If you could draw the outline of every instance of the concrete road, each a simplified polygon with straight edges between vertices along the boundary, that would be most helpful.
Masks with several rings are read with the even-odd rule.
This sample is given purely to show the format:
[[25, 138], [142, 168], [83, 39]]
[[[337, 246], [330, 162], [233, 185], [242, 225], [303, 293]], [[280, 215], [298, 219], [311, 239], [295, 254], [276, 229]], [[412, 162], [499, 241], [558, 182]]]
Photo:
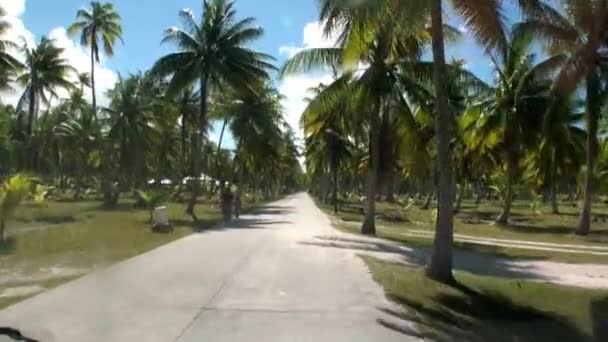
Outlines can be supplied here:
[[190, 236], [44, 293], [0, 312], [0, 326], [10, 326], [20, 329], [28, 336], [43, 341], [147, 341], [213, 342], [228, 341], [332, 341], [401, 341], [416, 340], [416, 333], [411, 323], [386, 313], [384, 309], [397, 309], [385, 299], [382, 289], [374, 283], [364, 264], [351, 249], [325, 247], [312, 243], [319, 236], [341, 234], [331, 228], [328, 218], [318, 210], [307, 194], [298, 194], [267, 206], [255, 214], [243, 216], [240, 221], [214, 230]]

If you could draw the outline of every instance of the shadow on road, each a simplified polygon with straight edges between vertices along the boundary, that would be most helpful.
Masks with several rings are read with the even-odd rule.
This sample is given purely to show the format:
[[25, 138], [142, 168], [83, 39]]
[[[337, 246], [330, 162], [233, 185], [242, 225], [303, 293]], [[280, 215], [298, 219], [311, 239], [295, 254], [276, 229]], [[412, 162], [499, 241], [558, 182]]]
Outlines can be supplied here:
[[251, 215], [283, 215], [290, 214], [294, 212], [294, 208], [285, 206], [281, 206], [272, 205], [268, 206], [267, 206], [255, 208], [251, 209], [248, 214]]

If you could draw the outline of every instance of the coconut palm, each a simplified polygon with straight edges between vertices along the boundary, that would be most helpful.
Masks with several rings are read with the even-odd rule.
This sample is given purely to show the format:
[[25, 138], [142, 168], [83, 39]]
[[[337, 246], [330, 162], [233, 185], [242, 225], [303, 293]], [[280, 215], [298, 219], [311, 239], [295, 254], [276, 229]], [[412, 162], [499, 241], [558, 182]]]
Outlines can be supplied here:
[[[17, 74], [17, 72], [23, 68], [23, 64], [10, 53], [10, 49], [16, 49], [18, 45], [14, 42], [0, 38], [0, 90], [12, 90], [11, 83]], [[4, 37], [11, 26], [9, 22], [5, 19], [6, 13], [4, 9], [0, 6], [0, 37]]]
[[584, 142], [586, 138], [586, 132], [580, 127], [584, 117], [584, 113], [580, 112], [575, 100], [571, 96], [558, 98], [553, 106], [545, 114], [542, 124], [541, 141], [537, 152], [533, 154], [534, 158], [532, 165], [536, 170], [540, 183], [545, 187], [549, 187], [552, 210], [553, 215], [559, 213], [557, 197], [559, 180], [571, 175], [576, 175], [584, 162]]
[[146, 153], [151, 149], [155, 128], [153, 124], [152, 111], [153, 99], [146, 96], [145, 75], [137, 74], [124, 78], [120, 75], [114, 88], [108, 91], [110, 102], [108, 108], [104, 108], [104, 112], [108, 115], [107, 126], [109, 127], [108, 136], [108, 141], [117, 147], [120, 158], [119, 165], [123, 170], [123, 175], [129, 175], [129, 184], [139, 188], [147, 181]]
[[[71, 75], [76, 71], [70, 64], [68, 60], [63, 57], [64, 49], [56, 46], [54, 41], [43, 36], [35, 48], [30, 48], [26, 45], [22, 48], [25, 55], [25, 72], [18, 77], [17, 82], [25, 89], [17, 107], [23, 109], [26, 104], [28, 109], [27, 127], [26, 131], [27, 135], [31, 135], [36, 123], [40, 109], [40, 104], [49, 105], [51, 97], [58, 97], [57, 89], [73, 90], [74, 86], [70, 81]], [[19, 124], [23, 124], [21, 117]]]
[[[426, 273], [434, 279], [447, 282], [452, 280], [452, 255], [451, 248], [453, 239], [452, 176], [450, 143], [451, 139], [451, 127], [454, 121], [451, 115], [446, 90], [442, 81], [446, 71], [444, 39], [443, 0], [397, 1], [375, 1], [355, 2], [340, 0], [323, 0], [321, 8], [329, 28], [328, 33], [338, 24], [348, 27], [356, 27], [359, 34], [354, 37], [358, 40], [372, 40], [378, 42], [378, 37], [363, 29], [365, 20], [349, 20], [357, 17], [340, 11], [345, 7], [352, 8], [354, 4], [364, 12], [363, 18], [374, 18], [379, 12], [384, 14], [373, 21], [374, 23], [383, 22], [395, 26], [406, 26], [411, 28], [416, 20], [426, 21], [430, 13], [433, 58], [434, 62], [435, 99], [434, 104], [437, 141], [438, 196], [438, 216], [436, 222], [436, 233], [432, 258]], [[484, 0], [453, 0], [452, 3], [455, 10], [463, 19], [477, 40], [489, 50], [505, 46], [503, 18], [500, 12], [500, 2]], [[308, 63], [321, 60], [330, 61], [330, 57], [326, 54], [315, 59], [308, 59]], [[374, 25], [376, 31], [381, 31], [384, 25]], [[343, 34], [339, 37], [343, 40], [348, 38], [348, 34]], [[394, 6], [386, 11], [387, 6]], [[366, 212], [368, 216], [375, 213]]]
[[86, 101], [82, 93], [76, 90], [70, 98], [64, 101], [56, 111], [62, 112], [65, 118], [57, 124], [54, 130], [54, 134], [59, 138], [60, 150], [58, 157], [62, 170], [72, 170], [68, 175], [73, 175], [74, 185], [74, 199], [80, 198], [85, 185], [89, 183], [92, 177], [97, 174], [100, 159], [99, 146], [102, 136], [101, 123], [96, 119], [91, 106]]
[[[375, 235], [375, 203], [378, 174], [380, 167], [380, 123], [397, 107], [401, 114], [410, 118], [407, 122], [414, 124], [409, 106], [403, 94], [413, 94], [415, 81], [409, 79], [407, 73], [403, 73], [399, 70], [418, 61], [424, 45], [429, 38], [424, 27], [427, 14], [426, 6], [411, 9], [411, 27], [406, 28], [383, 19], [398, 10], [403, 3], [398, 1], [388, 1], [376, 11], [372, 11], [368, 6], [357, 7], [345, 6], [339, 1], [327, 1], [322, 2], [320, 21], [325, 23], [324, 29], [325, 33], [339, 31], [338, 47], [303, 50], [288, 61], [282, 70], [282, 74], [304, 72], [320, 67], [344, 70], [336, 80], [324, 90], [320, 101], [323, 106], [327, 106], [347, 93], [351, 98], [350, 102], [358, 108], [350, 113], [361, 113], [351, 119], [357, 121], [353, 125], [365, 126], [368, 134], [369, 158], [365, 213], [365, 217], [361, 230], [365, 234]], [[365, 66], [354, 72], [361, 65]]]
[[332, 202], [334, 207], [334, 211], [337, 215], [338, 209], [338, 176], [340, 165], [346, 158], [350, 156], [350, 143], [348, 139], [348, 135], [354, 132], [349, 115], [346, 108], [348, 103], [346, 98], [340, 101], [333, 102], [328, 106], [324, 106], [319, 102], [323, 101], [321, 95], [326, 86], [322, 84], [309, 90], [316, 96], [309, 100], [309, 104], [302, 115], [300, 120], [300, 124], [304, 131], [306, 146], [305, 150], [306, 158], [309, 167], [308, 171], [314, 174], [318, 172], [326, 171], [327, 176], [331, 175], [333, 188]]
[[[227, 118], [228, 126], [234, 138], [236, 147], [236, 155], [239, 171], [243, 171], [247, 166], [251, 169], [258, 165], [270, 166], [273, 162], [278, 162], [280, 155], [282, 114], [280, 104], [280, 97], [276, 90], [267, 85], [263, 85], [256, 92], [245, 91], [235, 92], [231, 96], [225, 97], [221, 103], [217, 103], [217, 113], [222, 117]], [[237, 183], [242, 184], [239, 174]]]
[[608, 14], [608, 0], [590, 0], [586, 1], [566, 0], [562, 1], [563, 11], [558, 10], [543, 2], [536, 0], [531, 0], [521, 4], [528, 16], [528, 20], [521, 26], [545, 39], [549, 50], [567, 53], [569, 57], [555, 80], [554, 85], [555, 90], [563, 96], [568, 94], [583, 81], [585, 85], [587, 122], [587, 163], [583, 190], [584, 196], [577, 234], [586, 235], [590, 232], [590, 222], [594, 164], [597, 153], [597, 131], [601, 108], [601, 75], [606, 69], [605, 61], [606, 35], [608, 28], [608, 23], [605, 19]]
[[77, 77], [77, 81], [80, 86], [80, 92], [84, 94], [84, 88], [86, 87], [90, 88], [92, 85], [91, 73], [84, 72], [82, 73], [78, 73]]
[[10, 217], [23, 199], [24, 199], [28, 192], [30, 187], [30, 182], [25, 176], [16, 175], [7, 180], [5, 183], [0, 186], [0, 242], [4, 242], [5, 238], [5, 223]]
[[72, 35], [76, 35], [80, 32], [80, 42], [82, 46], [90, 49], [90, 53], [91, 69], [90, 74], [93, 110], [96, 114], [97, 108], [95, 78], [95, 64], [100, 62], [100, 50], [102, 45], [106, 55], [110, 57], [114, 56], [114, 47], [117, 40], [122, 40], [122, 36], [121, 17], [111, 3], [101, 3], [93, 0], [88, 9], [81, 9], [77, 11], [76, 17], [76, 21], [68, 28], [68, 32]]
[[503, 191], [504, 207], [495, 222], [504, 225], [508, 224], [513, 198], [513, 186], [517, 176], [521, 171], [520, 165], [528, 149], [538, 145], [542, 124], [542, 112], [549, 106], [550, 100], [549, 92], [551, 81], [549, 77], [555, 74], [565, 59], [564, 55], [558, 54], [536, 63], [531, 48], [532, 36], [516, 25], [507, 39], [507, 46], [499, 60], [495, 60], [496, 85], [487, 96], [482, 96], [478, 103], [469, 108], [463, 119], [464, 120], [465, 140], [468, 150], [485, 150], [491, 152], [497, 151], [499, 158], [505, 162], [496, 166], [504, 169], [506, 180]]
[[[203, 2], [203, 13], [198, 21], [190, 10], [179, 12], [184, 28], [171, 28], [166, 31], [163, 42], [176, 44], [178, 51], [162, 57], [153, 67], [153, 72], [162, 76], [172, 76], [169, 85], [169, 93], [174, 94], [198, 81], [200, 94], [200, 109], [197, 126], [197, 135], [192, 139], [193, 145], [192, 152], [195, 171], [200, 171], [200, 157], [201, 143], [205, 135], [208, 119], [208, 100], [210, 92], [228, 85], [236, 89], [253, 89], [262, 81], [268, 79], [268, 71], [274, 67], [269, 63], [273, 57], [248, 49], [246, 45], [262, 36], [263, 30], [258, 27], [253, 27], [254, 18], [247, 18], [237, 21], [233, 2], [225, 0], [212, 0]], [[186, 211], [196, 221], [194, 210], [198, 193], [198, 184], [193, 182], [193, 190]]]

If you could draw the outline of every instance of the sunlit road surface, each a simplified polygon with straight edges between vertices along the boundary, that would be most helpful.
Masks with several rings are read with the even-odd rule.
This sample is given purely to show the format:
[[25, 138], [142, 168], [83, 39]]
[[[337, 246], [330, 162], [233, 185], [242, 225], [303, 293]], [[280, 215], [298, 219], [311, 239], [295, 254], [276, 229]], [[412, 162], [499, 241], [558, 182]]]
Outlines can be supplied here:
[[340, 234], [330, 227], [330, 222], [306, 194], [297, 194], [267, 206], [253, 214], [243, 216], [240, 221], [212, 230], [190, 236], [44, 293], [0, 312], [0, 326], [9, 326], [19, 329], [28, 337], [46, 341], [112, 341], [197, 341], [282, 341], [401, 341], [416, 340], [412, 324], [385, 312], [397, 309], [385, 299], [382, 289], [375, 284], [356, 251], [346, 248], [333, 248], [314, 243], [319, 237]]

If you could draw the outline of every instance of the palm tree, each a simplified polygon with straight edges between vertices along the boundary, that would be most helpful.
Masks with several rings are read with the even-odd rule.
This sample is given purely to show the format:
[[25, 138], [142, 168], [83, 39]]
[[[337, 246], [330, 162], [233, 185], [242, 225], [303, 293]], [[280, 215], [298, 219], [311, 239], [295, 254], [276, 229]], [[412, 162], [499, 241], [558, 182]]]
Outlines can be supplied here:
[[[225, 0], [210, 0], [203, 3], [203, 14], [198, 22], [191, 11], [185, 10], [179, 13], [185, 28], [170, 28], [165, 33], [163, 43], [174, 43], [179, 51], [165, 56], [156, 62], [152, 71], [161, 76], [172, 76], [169, 86], [169, 93], [173, 94], [198, 81], [200, 94], [200, 110], [198, 120], [196, 137], [192, 138], [193, 146], [192, 150], [194, 170], [200, 171], [200, 147], [206, 132], [209, 93], [215, 89], [230, 86], [236, 89], [255, 89], [256, 85], [268, 78], [268, 70], [273, 69], [271, 56], [257, 52], [245, 47], [246, 44], [262, 36], [263, 30], [258, 27], [253, 27], [254, 18], [247, 18], [237, 21], [233, 2]], [[193, 181], [193, 188], [186, 212], [197, 222], [194, 210], [198, 193], [198, 183]]]
[[25, 176], [17, 175], [12, 177], [0, 186], [0, 242], [5, 242], [5, 223], [10, 217], [23, 199], [25, 198], [28, 193], [30, 186], [30, 181]]
[[[23, 68], [23, 64], [10, 53], [9, 49], [18, 47], [14, 42], [8, 40], [0, 39], [0, 90], [12, 90], [11, 84], [18, 72]], [[5, 19], [6, 13], [4, 9], [0, 6], [0, 37], [4, 37], [6, 33], [11, 27], [10, 23]]]
[[590, 231], [590, 222], [594, 164], [597, 153], [597, 132], [602, 100], [600, 76], [606, 70], [603, 62], [607, 45], [605, 38], [608, 31], [608, 23], [605, 19], [608, 15], [608, 0], [590, 0], [586, 1], [566, 0], [562, 1], [564, 10], [560, 11], [538, 0], [529, 0], [521, 4], [529, 18], [522, 26], [528, 30], [546, 39], [548, 47], [551, 51], [558, 51], [567, 53], [569, 57], [554, 82], [554, 88], [561, 96], [566, 95], [573, 91], [584, 79], [586, 94], [587, 132], [587, 163], [583, 190], [584, 194], [583, 205], [576, 234], [587, 235]]
[[90, 3], [90, 9], [81, 9], [77, 11], [76, 18], [76, 22], [69, 27], [68, 32], [72, 35], [77, 35], [80, 31], [80, 41], [82, 46], [90, 48], [91, 69], [90, 73], [93, 109], [96, 114], [97, 109], [95, 79], [95, 64], [100, 62], [100, 45], [103, 44], [103, 48], [106, 55], [110, 57], [114, 56], [114, 47], [117, 40], [122, 40], [122, 36], [121, 17], [115, 9], [113, 4], [94, 1]]
[[[26, 68], [25, 72], [18, 77], [17, 82], [25, 89], [17, 107], [22, 108], [27, 104], [28, 108], [27, 131], [27, 135], [31, 135], [35, 125], [40, 107], [40, 103], [49, 106], [49, 95], [53, 97], [58, 97], [57, 92], [58, 87], [68, 90], [75, 88], [70, 79], [71, 74], [76, 71], [63, 56], [64, 50], [56, 46], [54, 40], [47, 39], [46, 37], [42, 37], [37, 46], [31, 49], [26, 46], [23, 49], [25, 56], [25, 64]], [[21, 117], [19, 124], [23, 124]]]
[[[450, 126], [453, 122], [448, 104], [446, 90], [442, 82], [442, 78], [446, 70], [443, 24], [443, 7], [442, 0], [429, 0], [430, 5], [433, 60], [435, 65], [434, 71], [435, 91], [435, 122], [438, 145], [437, 151], [438, 175], [438, 213], [436, 223], [436, 230], [431, 260], [427, 268], [427, 275], [432, 278], [444, 282], [449, 282], [453, 281], [452, 270], [453, 217], [452, 201], [453, 199], [451, 159], [450, 143], [451, 139]], [[477, 40], [489, 51], [496, 49], [504, 51], [506, 43], [500, 5], [501, 1], [475, 0], [451, 0], [457, 14], [462, 17]], [[521, 5], [531, 1], [525, 0], [516, 0]]]
[[129, 175], [129, 184], [139, 189], [147, 179], [146, 153], [151, 149], [155, 128], [152, 123], [152, 111], [153, 99], [145, 95], [145, 75], [137, 74], [124, 78], [120, 75], [114, 88], [107, 92], [111, 102], [108, 107], [104, 109], [108, 116], [108, 141], [117, 146], [120, 158], [119, 166], [123, 171], [122, 175]]
[[556, 103], [545, 114], [542, 125], [541, 141], [537, 153], [533, 153], [536, 160], [535, 166], [543, 185], [549, 186], [552, 211], [553, 215], [559, 213], [557, 198], [559, 177], [564, 177], [570, 174], [576, 174], [584, 162], [584, 143], [587, 133], [582, 129], [580, 124], [584, 117], [584, 113], [577, 112], [578, 107], [572, 96], [555, 99]]
[[[405, 28], [387, 19], [404, 4], [398, 1], [381, 2], [381, 6], [346, 6], [340, 1], [327, 0], [322, 3], [320, 21], [325, 23], [324, 31], [328, 33], [336, 30], [340, 30], [338, 46], [334, 48], [323, 48], [304, 50], [288, 61], [281, 71], [283, 75], [291, 73], [306, 72], [314, 68], [322, 67], [343, 70], [342, 74], [320, 94], [322, 106], [328, 106], [348, 94], [351, 103], [358, 108], [350, 112], [362, 114], [352, 118], [353, 124], [366, 127], [369, 152], [368, 172], [366, 194], [365, 217], [361, 230], [364, 234], [375, 235], [375, 206], [381, 147], [380, 132], [380, 123], [391, 115], [391, 110], [397, 110], [405, 117], [410, 118], [406, 121], [412, 125], [411, 129], [415, 131], [415, 124], [405, 94], [414, 95], [416, 82], [410, 74], [401, 72], [401, 68], [409, 68], [418, 62], [424, 45], [429, 40], [424, 27], [428, 11], [426, 7], [414, 8], [408, 13], [411, 27]], [[366, 65], [361, 70], [353, 71], [361, 65]]]
[[188, 150], [189, 141], [192, 141], [193, 132], [196, 125], [196, 113], [197, 113], [200, 101], [199, 94], [191, 87], [186, 87], [173, 99], [176, 109], [180, 116], [180, 159], [182, 167], [179, 182], [183, 184], [183, 179], [187, 177], [188, 175], [195, 176], [195, 172], [193, 164], [193, 159], [189, 157], [189, 148]]
[[328, 175], [331, 174], [333, 189], [332, 203], [334, 207], [334, 213], [338, 214], [338, 176], [340, 165], [350, 154], [350, 142], [348, 141], [347, 134], [353, 132], [351, 125], [350, 117], [346, 110], [347, 102], [347, 97], [341, 101], [337, 101], [327, 106], [322, 105], [323, 98], [322, 94], [326, 86], [321, 84], [317, 87], [310, 89], [316, 96], [309, 100], [309, 104], [302, 115], [300, 122], [306, 138], [306, 144], [305, 153], [307, 157], [307, 161], [310, 167], [308, 171], [314, 174], [320, 171], [329, 169]]
[[507, 45], [500, 59], [495, 61], [496, 84], [485, 96], [481, 96], [480, 102], [469, 108], [463, 118], [465, 130], [467, 149], [497, 151], [502, 163], [496, 166], [503, 169], [506, 179], [503, 195], [504, 203], [503, 209], [495, 222], [502, 225], [508, 225], [513, 197], [513, 186], [517, 176], [522, 171], [520, 166], [526, 151], [538, 145], [542, 126], [541, 113], [549, 106], [550, 100], [549, 91], [551, 81], [549, 77], [554, 75], [565, 59], [562, 54], [555, 55], [535, 64], [534, 55], [531, 51], [532, 36], [516, 25], [506, 39]]
[[70, 98], [64, 101], [57, 109], [65, 117], [54, 127], [54, 133], [59, 139], [59, 143], [61, 147], [58, 158], [60, 161], [60, 168], [63, 170], [69, 169], [74, 180], [74, 198], [78, 200], [81, 196], [83, 188], [96, 173], [100, 156], [99, 149], [102, 136], [101, 123], [96, 119], [91, 106], [84, 98], [80, 91], [75, 91]]
[[91, 73], [82, 72], [84, 73], [78, 73], [77, 78], [78, 83], [80, 86], [80, 92], [84, 94], [84, 87], [89, 87], [89, 89], [92, 85]]

